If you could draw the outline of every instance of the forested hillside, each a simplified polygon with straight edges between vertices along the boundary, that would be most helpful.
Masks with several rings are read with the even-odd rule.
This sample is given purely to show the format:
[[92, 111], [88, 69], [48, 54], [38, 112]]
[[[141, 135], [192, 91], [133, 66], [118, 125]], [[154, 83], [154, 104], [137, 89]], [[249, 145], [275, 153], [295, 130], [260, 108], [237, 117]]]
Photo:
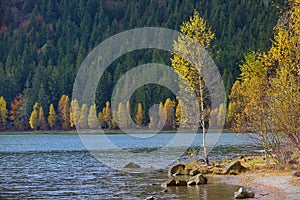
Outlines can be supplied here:
[[[36, 101], [43, 108], [47, 118], [51, 104], [58, 108], [60, 99], [64, 94], [71, 98], [73, 84], [77, 71], [86, 55], [103, 40], [119, 32], [138, 27], [150, 26], [163, 27], [178, 30], [182, 22], [188, 20], [194, 9], [198, 10], [207, 21], [217, 38], [213, 41], [214, 51], [213, 56], [222, 74], [228, 94], [235, 79], [240, 72], [238, 65], [241, 61], [244, 54], [251, 50], [260, 51], [267, 51], [271, 44], [272, 31], [278, 19], [278, 11], [269, 0], [203, 0], [199, 1], [193, 0], [189, 1], [173, 0], [121, 0], [117, 1], [109, 0], [76, 0], [72, 1], [66, 0], [0, 0], [0, 96], [4, 96], [8, 111], [12, 109], [11, 101], [17, 96], [22, 99], [20, 108], [15, 114], [23, 123], [27, 123]], [[109, 99], [114, 85], [122, 74], [134, 67], [141, 64], [151, 62], [157, 62], [170, 65], [170, 55], [164, 52], [154, 51], [138, 51], [122, 57], [113, 64], [101, 79], [102, 83], [97, 92], [97, 111], [101, 110]], [[137, 111], [138, 103], [142, 103], [143, 110], [148, 110], [152, 103], [164, 102], [168, 97], [173, 98], [169, 90], [153, 85], [147, 85], [138, 90], [132, 98], [131, 107], [134, 116]], [[142, 118], [147, 118], [145, 112]]]

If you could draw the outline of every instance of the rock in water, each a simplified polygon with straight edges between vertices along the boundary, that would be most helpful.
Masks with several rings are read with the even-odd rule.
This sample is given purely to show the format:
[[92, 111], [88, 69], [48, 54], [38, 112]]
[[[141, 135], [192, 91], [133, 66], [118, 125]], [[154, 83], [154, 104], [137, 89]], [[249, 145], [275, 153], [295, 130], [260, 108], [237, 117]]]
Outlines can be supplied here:
[[139, 165], [132, 162], [130, 162], [126, 164], [123, 168], [141, 168]]
[[202, 175], [203, 174], [199, 174], [190, 178], [187, 184], [190, 185], [194, 185], [207, 184], [207, 178]]
[[166, 182], [161, 185], [163, 187], [176, 186], [176, 180], [172, 177], [170, 178], [166, 181]]
[[172, 167], [168, 170], [168, 174], [169, 176], [184, 175], [185, 173], [185, 165], [183, 164], [180, 164], [176, 165]]
[[147, 196], [146, 200], [154, 200], [154, 197], [152, 196], [148, 197]]
[[234, 194], [234, 198], [237, 199], [253, 198], [255, 197], [255, 194], [251, 191], [245, 188], [241, 187], [238, 192], [235, 192]]
[[243, 166], [242, 166], [240, 161], [235, 161], [230, 163], [226, 166], [225, 171], [224, 173], [227, 174], [231, 171], [234, 171], [239, 173], [242, 172], [246, 171], [246, 168]]
[[197, 175], [201, 173], [198, 169], [193, 169], [195, 170], [191, 170], [189, 175], [192, 176], [193, 176]]

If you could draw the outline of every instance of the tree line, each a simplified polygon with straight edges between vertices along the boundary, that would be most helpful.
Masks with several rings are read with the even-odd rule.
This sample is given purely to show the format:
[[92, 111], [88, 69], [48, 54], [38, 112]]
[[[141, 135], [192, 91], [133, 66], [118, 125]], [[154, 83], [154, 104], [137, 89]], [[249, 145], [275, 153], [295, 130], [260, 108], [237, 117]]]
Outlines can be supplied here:
[[[140, 127], [147, 127], [153, 130], [174, 130], [181, 126], [183, 127], [188, 126], [185, 121], [181, 119], [181, 109], [182, 105], [181, 101], [177, 102], [173, 101], [169, 98], [164, 102], [160, 102], [156, 110], [154, 111], [157, 115], [147, 112], [143, 108], [141, 103], [138, 103], [135, 109], [129, 101], [125, 104], [120, 102], [116, 110], [112, 111], [111, 105], [109, 101], [107, 101], [105, 106], [98, 113], [95, 104], [89, 106], [85, 104], [80, 105], [76, 99], [71, 99], [66, 95], [62, 95], [57, 108], [52, 104], [49, 105], [49, 112], [45, 114], [43, 106], [39, 102], [35, 102], [34, 106], [30, 110], [29, 120], [25, 122], [20, 111], [22, 109], [21, 104], [24, 99], [23, 94], [18, 94], [10, 104], [11, 110], [8, 110], [8, 106], [4, 97], [0, 97], [0, 130], [7, 130], [7, 129], [19, 131], [32, 130], [73, 130], [76, 128], [94, 130], [100, 128], [106, 130], [117, 130], [120, 128], [125, 128], [127, 129], [134, 128], [134, 124]], [[219, 108], [213, 111], [215, 114], [213, 120], [218, 120]], [[224, 105], [220, 109], [224, 109]]]

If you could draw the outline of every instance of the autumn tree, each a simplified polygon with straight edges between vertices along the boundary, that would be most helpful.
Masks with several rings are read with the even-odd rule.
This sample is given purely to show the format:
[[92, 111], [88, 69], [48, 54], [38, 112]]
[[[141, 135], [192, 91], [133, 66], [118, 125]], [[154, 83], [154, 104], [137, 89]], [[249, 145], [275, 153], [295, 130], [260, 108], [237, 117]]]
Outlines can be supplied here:
[[9, 118], [13, 127], [14, 127], [18, 130], [24, 130], [24, 126], [23, 125], [24, 123], [20, 117], [20, 110], [21, 104], [23, 97], [23, 95], [22, 94], [18, 94], [13, 100], [10, 105], [11, 108], [9, 114]]
[[128, 124], [127, 125], [128, 120], [127, 119], [127, 115], [125, 107], [123, 103], [119, 103], [117, 113], [117, 124], [118, 124], [120, 128], [127, 128]]
[[48, 123], [50, 128], [52, 129], [56, 129], [55, 128], [57, 124], [57, 117], [54, 106], [53, 104], [50, 104], [48, 119]]
[[105, 125], [104, 116], [103, 118], [103, 113], [101, 110], [98, 114], [97, 119], [98, 117], [98, 122], [101, 128], [103, 128]]
[[58, 109], [59, 107], [59, 113], [61, 125], [64, 130], [68, 130], [70, 127], [70, 104], [69, 97], [66, 95], [62, 95], [61, 99], [59, 100], [59, 104]]
[[80, 115], [78, 123], [78, 127], [82, 129], [84, 129], [88, 128], [88, 111], [89, 113], [88, 106], [86, 104], [82, 104], [80, 112]]
[[74, 126], [78, 125], [80, 117], [80, 107], [77, 99], [72, 99], [71, 102], [70, 117], [70, 126], [72, 127], [76, 127]]
[[176, 107], [175, 116], [175, 120], [176, 128], [180, 127], [182, 125], [181, 122], [182, 124], [181, 119], [182, 121], [181, 116], [181, 108], [182, 104], [181, 101], [179, 101]]
[[33, 107], [33, 109], [29, 119], [29, 124], [31, 128], [31, 129], [38, 130], [39, 122], [39, 104], [36, 102]]
[[111, 130], [111, 123], [112, 117], [110, 103], [108, 100], [106, 103], [106, 105], [103, 111], [104, 119], [105, 123], [106, 123], [109, 130]]
[[39, 108], [38, 124], [39, 129], [42, 130], [46, 130], [48, 125], [47, 124], [45, 117], [43, 108], [42, 107], [41, 105]]
[[165, 128], [168, 129], [172, 129], [174, 128], [175, 120], [175, 103], [169, 98], [167, 98], [164, 105], [164, 109], [166, 112], [166, 121]]
[[0, 99], [0, 129], [3, 128], [5, 128], [7, 124], [7, 118], [8, 112], [6, 102], [4, 98], [4, 97], [1, 96]]
[[166, 121], [166, 113], [162, 102], [160, 102], [159, 106], [158, 110], [159, 108], [158, 112], [159, 118], [158, 123], [158, 127], [159, 129], [163, 129], [165, 125]]
[[136, 125], [140, 127], [143, 125], [143, 115], [142, 104], [140, 103], [138, 103], [137, 107], [137, 111], [136, 115], [135, 120]]
[[266, 94], [267, 87], [268, 85], [267, 80], [267, 68], [263, 65], [261, 55], [255, 52], [251, 52], [245, 56], [245, 62], [240, 66], [241, 72], [240, 78], [234, 83], [230, 96], [230, 102], [228, 110], [227, 119], [228, 123], [234, 124], [234, 130], [238, 132], [259, 132], [259, 139], [265, 150], [266, 161], [268, 164], [268, 157], [267, 153], [270, 148], [267, 141], [269, 129], [268, 105], [267, 104], [268, 98]]
[[125, 113], [127, 113], [126, 121], [126, 125], [129, 129], [132, 125], [131, 112], [131, 108], [129, 100], [128, 102], [127, 100], [126, 105]]
[[276, 155], [279, 162], [285, 164], [291, 159], [287, 152], [293, 152], [294, 157], [298, 157], [300, 152], [300, 105], [299, 101], [300, 97], [300, 39], [299, 35], [300, 31], [300, 0], [287, 1], [282, 14], [277, 25], [274, 29], [274, 39], [270, 51], [265, 55], [264, 62], [268, 69], [268, 74], [270, 77], [270, 81], [267, 93], [270, 98], [268, 102], [270, 114], [272, 117], [272, 136], [277, 136], [282, 144], [275, 149], [273, 147], [274, 152], [278, 151]]
[[92, 104], [94, 105], [91, 105], [89, 110], [88, 117], [88, 125], [90, 129], [96, 129], [98, 125], [97, 117], [96, 112], [96, 104]]
[[300, 17], [299, 0], [294, 1], [287, 1], [282, 14], [277, 25], [274, 29], [274, 39], [271, 49], [261, 57], [253, 53], [245, 56], [245, 62], [241, 67], [241, 78], [233, 85], [230, 97], [231, 101], [227, 118], [234, 126], [239, 131], [250, 131], [259, 133], [259, 139], [263, 146], [266, 154], [267, 152], [279, 164], [287, 164], [292, 155], [298, 158], [300, 150], [300, 114], [300, 106], [299, 102], [300, 96], [300, 62], [300, 40], [299, 36], [300, 26]]
[[[203, 69], [204, 67], [200, 57], [198, 57], [201, 52], [196, 52], [200, 50], [194, 48], [190, 48], [191, 44], [190, 38], [196, 43], [200, 44], [204, 49], [209, 50], [211, 49], [211, 42], [215, 36], [206, 22], [202, 16], [195, 10], [193, 14], [187, 22], [183, 22], [183, 26], [180, 26], [180, 31], [182, 34], [174, 44], [175, 51], [179, 51], [183, 53], [189, 60], [189, 61], [182, 57], [176, 54], [174, 56], [171, 60], [172, 66], [179, 75], [179, 77], [188, 81], [192, 88], [195, 92], [200, 108], [200, 120], [199, 124], [201, 125], [203, 136], [203, 145], [205, 157], [205, 161], [207, 165], [209, 165], [208, 152], [206, 143], [207, 127], [208, 116], [207, 111], [208, 106], [206, 100], [208, 97], [205, 91], [206, 87], [204, 80], [203, 73]], [[178, 85], [184, 90], [188, 90], [185, 86], [180, 83]], [[200, 61], [200, 62], [192, 63], [190, 62], [194, 61]]]

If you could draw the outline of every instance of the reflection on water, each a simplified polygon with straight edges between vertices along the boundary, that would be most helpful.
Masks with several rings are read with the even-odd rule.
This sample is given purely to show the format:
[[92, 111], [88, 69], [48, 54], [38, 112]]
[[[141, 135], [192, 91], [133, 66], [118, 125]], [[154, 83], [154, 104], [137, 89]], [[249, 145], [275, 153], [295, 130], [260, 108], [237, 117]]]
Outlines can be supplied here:
[[[159, 199], [205, 199], [209, 200], [214, 199], [233, 199], [233, 191], [237, 190], [239, 186], [233, 186], [211, 180], [209, 180], [209, 184], [203, 186], [183, 187], [171, 187], [166, 191], [159, 185], [167, 179], [166, 172], [150, 171], [135, 173], [128, 173], [111, 169], [103, 165], [86, 151], [76, 135], [20, 135], [16, 136], [0, 135], [0, 199], [97, 199], [144, 199], [149, 196], [153, 196]], [[229, 154], [234, 151], [241, 152], [237, 145], [229, 145], [225, 142], [219, 141], [224, 146], [219, 146], [213, 150], [212, 155], [213, 159], [223, 154]], [[118, 161], [118, 154], [109, 154], [110, 158]], [[155, 159], [148, 157], [148, 162], [155, 164]], [[134, 150], [137, 151], [143, 151], [142, 147]], [[151, 147], [147, 147], [145, 152], [151, 150]], [[249, 152], [249, 148], [242, 151]], [[152, 144], [153, 149], [158, 147]], [[227, 137], [233, 137], [229, 133]], [[240, 145], [240, 140], [236, 142]]]

